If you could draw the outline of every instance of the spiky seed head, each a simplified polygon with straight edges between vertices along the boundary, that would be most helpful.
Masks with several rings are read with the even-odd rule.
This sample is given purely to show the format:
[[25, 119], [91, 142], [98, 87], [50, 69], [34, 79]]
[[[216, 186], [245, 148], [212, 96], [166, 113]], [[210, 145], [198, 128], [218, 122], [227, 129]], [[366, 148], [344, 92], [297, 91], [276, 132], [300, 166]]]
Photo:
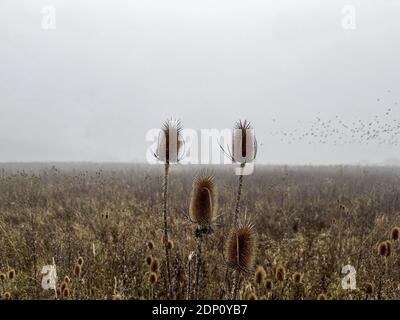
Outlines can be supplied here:
[[382, 242], [381, 242], [378, 247], [378, 253], [382, 256], [387, 256], [388, 248], [387, 250], [387, 245], [386, 241]]
[[202, 227], [206, 227], [210, 225], [213, 221], [215, 217], [217, 209], [217, 190], [213, 175], [209, 175], [203, 174], [196, 177], [193, 182], [192, 190], [190, 200], [190, 206], [189, 211], [191, 220], [197, 224]]
[[367, 283], [365, 287], [365, 291], [368, 296], [371, 296], [373, 294], [374, 290], [373, 284], [371, 283]]
[[257, 151], [257, 144], [253, 129], [250, 123], [246, 120], [243, 121], [239, 120], [235, 125], [233, 134], [232, 151], [232, 157], [234, 162], [239, 163], [251, 163], [255, 159]]
[[273, 288], [273, 284], [272, 280], [268, 279], [266, 281], [266, 288], [267, 292], [271, 292]]
[[164, 123], [159, 136], [157, 149], [155, 155], [157, 159], [165, 163], [175, 163], [179, 162], [180, 154], [183, 146], [182, 127], [180, 121], [178, 120], [169, 119]]
[[252, 269], [254, 260], [256, 239], [254, 228], [253, 224], [246, 220], [244, 221], [240, 221], [238, 225], [233, 228], [229, 236], [227, 243], [226, 252], [227, 262], [230, 267], [237, 270], [241, 271], [248, 272]]
[[0, 275], [0, 281], [5, 281], [7, 277], [5, 273], [1, 272]]
[[76, 263], [74, 268], [74, 272], [75, 276], [79, 278], [81, 275], [81, 265], [80, 265]]
[[157, 282], [158, 278], [156, 273], [155, 272], [151, 272], [149, 276], [149, 281], [151, 284], [155, 284]]
[[389, 257], [391, 255], [392, 251], [392, 246], [391, 242], [387, 240], [386, 243], [387, 250], [386, 252], [386, 256]]
[[392, 240], [397, 241], [399, 239], [400, 235], [400, 228], [398, 227], [394, 227], [396, 228], [393, 228], [391, 232], [391, 236]]
[[10, 269], [12, 270], [9, 270], [8, 274], [8, 278], [9, 280], [13, 280], [15, 278], [16, 274], [15, 270], [14, 269]]
[[70, 283], [70, 279], [67, 275], [65, 276], [63, 281], [68, 284]]
[[256, 294], [252, 292], [247, 295], [247, 300], [258, 300], [258, 298]]
[[153, 257], [149, 255], [149, 256], [146, 257], [146, 264], [150, 266], [153, 260]]
[[68, 282], [67, 284], [64, 280], [64, 283], [63, 281], [60, 287], [61, 292], [63, 292], [65, 288], [69, 287], [68, 286]]
[[84, 261], [82, 257], [81, 256], [77, 258], [77, 264], [81, 266], [82, 267]]
[[4, 295], [3, 294], [5, 300], [11, 300], [11, 293], [9, 292], [5, 292]]
[[147, 244], [147, 246], [149, 250], [153, 250], [155, 246], [153, 241], [151, 239]]
[[267, 275], [265, 270], [264, 267], [260, 266], [259, 265], [256, 269], [255, 274], [255, 282], [258, 286], [259, 285], [264, 282], [265, 279]]
[[168, 250], [172, 250], [174, 247], [174, 242], [170, 239], [169, 239], [167, 244], [167, 248]]
[[160, 265], [159, 259], [155, 257], [156, 258], [153, 258], [151, 263], [150, 266], [150, 271], [155, 273], [158, 272]]
[[295, 272], [292, 276], [293, 282], [296, 283], [300, 283], [301, 279], [301, 274], [299, 272]]
[[285, 268], [282, 265], [278, 265], [276, 269], [276, 279], [281, 282], [285, 280], [286, 276], [286, 272]]
[[64, 298], [68, 298], [70, 294], [70, 291], [68, 287], [66, 287], [62, 292], [62, 294]]
[[322, 293], [320, 293], [317, 298], [317, 300], [327, 300], [327, 298], [326, 294]]

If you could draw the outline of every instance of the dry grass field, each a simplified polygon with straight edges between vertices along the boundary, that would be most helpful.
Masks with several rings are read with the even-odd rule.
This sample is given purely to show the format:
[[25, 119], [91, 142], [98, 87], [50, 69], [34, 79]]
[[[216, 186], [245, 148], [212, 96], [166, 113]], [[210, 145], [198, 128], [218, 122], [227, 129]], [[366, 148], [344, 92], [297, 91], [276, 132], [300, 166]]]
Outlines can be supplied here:
[[[167, 299], [231, 299], [234, 289], [239, 299], [400, 299], [400, 244], [397, 240], [400, 223], [400, 168], [350, 167], [285, 167], [257, 166], [254, 174], [244, 177], [239, 216], [240, 221], [246, 219], [254, 224], [251, 237], [248, 248], [243, 248], [245, 269], [232, 269], [230, 248], [238, 180], [234, 173], [233, 166], [203, 167], [172, 165], [169, 174], [168, 207], [168, 223], [169, 241], [167, 247], [170, 259], [170, 289], [166, 291], [167, 278], [163, 241], [163, 166], [74, 164], [40, 165], [22, 165], [2, 164], [0, 171], [0, 293], [3, 299]], [[209, 230], [196, 234], [199, 230], [189, 216], [190, 200], [193, 180], [204, 168], [213, 173], [218, 192], [213, 195], [218, 206], [214, 221], [209, 225]], [[42, 266], [53, 264], [53, 258], [57, 269], [57, 291], [42, 289]], [[356, 269], [356, 290], [342, 289], [342, 268], [347, 264]], [[201, 239], [201, 260], [197, 259], [199, 240]]]

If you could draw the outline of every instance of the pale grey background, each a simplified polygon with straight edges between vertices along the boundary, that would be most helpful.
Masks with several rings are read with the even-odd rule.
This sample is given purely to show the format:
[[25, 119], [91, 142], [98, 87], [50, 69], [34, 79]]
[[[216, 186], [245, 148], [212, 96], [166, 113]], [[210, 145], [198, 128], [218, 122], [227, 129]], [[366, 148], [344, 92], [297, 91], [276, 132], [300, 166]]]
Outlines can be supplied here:
[[[367, 123], [377, 115], [382, 123], [393, 123], [394, 119], [400, 119], [400, 106], [395, 104], [400, 96], [400, 1], [361, 0], [357, 1], [321, 0], [264, 1], [210, 0], [57, 0], [1, 0], [0, 5], [0, 161], [144, 161], [147, 144], [144, 138], [147, 130], [159, 126], [166, 117], [174, 116], [181, 119], [186, 128], [225, 128], [241, 117], [253, 121], [260, 144], [259, 161], [267, 163], [309, 164], [381, 163], [391, 158], [400, 158], [400, 146], [393, 143], [349, 143], [342, 145], [333, 142], [308, 144], [303, 141], [293, 141], [290, 145], [281, 141], [284, 133], [295, 129], [306, 132], [318, 116], [323, 122], [339, 118], [350, 123], [360, 120]], [[353, 4], [357, 11], [357, 30], [344, 30], [341, 25], [343, 5]], [[57, 30], [41, 29], [42, 7], [53, 4], [57, 13]], [[392, 108], [390, 115], [384, 115], [388, 107]]]

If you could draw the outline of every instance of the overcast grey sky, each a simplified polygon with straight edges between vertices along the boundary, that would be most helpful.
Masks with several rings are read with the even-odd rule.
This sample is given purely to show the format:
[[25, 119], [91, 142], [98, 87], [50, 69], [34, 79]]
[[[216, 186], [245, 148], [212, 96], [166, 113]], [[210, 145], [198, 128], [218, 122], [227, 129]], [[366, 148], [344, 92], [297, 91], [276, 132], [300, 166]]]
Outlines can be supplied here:
[[[400, 0], [323, 1], [319, 0], [264, 1], [210, 0], [0, 0], [0, 161], [144, 161], [146, 149], [149, 145], [145, 140], [146, 132], [172, 116], [180, 119], [186, 128], [228, 128], [239, 118], [245, 118], [253, 122], [260, 145], [258, 161], [268, 163], [305, 164], [338, 164], [368, 162], [374, 163], [400, 156], [399, 136], [396, 131], [400, 114], [400, 43]], [[56, 10], [56, 30], [42, 28], [43, 8], [49, 5]], [[355, 7], [355, 29], [344, 29], [343, 21], [348, 11], [341, 12], [346, 4]]]

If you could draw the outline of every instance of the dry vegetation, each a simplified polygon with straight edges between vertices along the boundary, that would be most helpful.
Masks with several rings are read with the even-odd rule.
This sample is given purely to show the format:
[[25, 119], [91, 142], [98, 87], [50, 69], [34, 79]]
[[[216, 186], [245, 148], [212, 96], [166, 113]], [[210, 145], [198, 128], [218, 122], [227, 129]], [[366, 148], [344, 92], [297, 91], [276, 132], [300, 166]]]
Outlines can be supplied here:
[[[399, 169], [389, 168], [327, 167], [257, 167], [254, 174], [244, 178], [239, 218], [246, 213], [254, 224], [255, 239], [249, 245], [251, 257], [240, 257], [241, 268], [236, 268], [227, 250], [232, 232], [245, 232], [240, 230], [232, 231], [238, 180], [231, 166], [213, 169], [218, 193], [214, 195], [218, 206], [213, 213], [196, 224], [196, 215], [188, 212], [196, 206], [190, 203], [193, 180], [200, 167], [171, 165], [169, 172], [168, 217], [169, 240], [166, 246], [170, 257], [170, 293], [165, 290], [166, 278], [163, 221], [163, 166], [85, 165], [60, 165], [56, 167], [35, 165], [3, 165], [0, 174], [0, 293], [3, 299], [56, 299], [55, 291], [41, 289], [41, 268], [55, 261], [58, 277], [57, 299], [166, 299], [169, 294], [171, 299], [231, 299], [234, 289], [239, 299], [400, 299], [400, 245], [395, 227], [400, 225]], [[357, 290], [343, 290], [341, 286], [341, 268], [349, 263], [357, 270]], [[200, 203], [207, 195], [199, 194]]]

